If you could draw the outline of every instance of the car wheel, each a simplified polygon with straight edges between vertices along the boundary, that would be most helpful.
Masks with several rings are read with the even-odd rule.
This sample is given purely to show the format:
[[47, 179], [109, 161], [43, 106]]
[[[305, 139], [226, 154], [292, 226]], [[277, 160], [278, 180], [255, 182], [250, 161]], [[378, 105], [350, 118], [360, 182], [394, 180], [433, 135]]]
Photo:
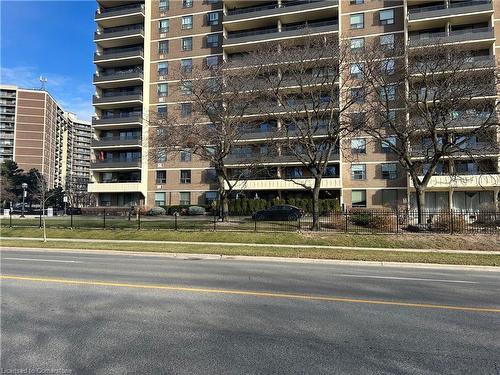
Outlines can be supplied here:
[[288, 221], [296, 221], [298, 218], [297, 214], [293, 213], [291, 214], [289, 214], [288, 217]]

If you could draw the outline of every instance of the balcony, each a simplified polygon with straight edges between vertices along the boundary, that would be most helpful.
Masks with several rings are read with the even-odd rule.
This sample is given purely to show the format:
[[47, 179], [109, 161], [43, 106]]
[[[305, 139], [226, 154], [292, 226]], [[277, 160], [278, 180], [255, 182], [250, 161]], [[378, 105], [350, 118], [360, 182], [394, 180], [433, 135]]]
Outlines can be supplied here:
[[[252, 164], [279, 165], [301, 165], [302, 163], [295, 155], [291, 154], [284, 154], [280, 155], [272, 154], [267, 154], [261, 155], [257, 153], [255, 154], [230, 154], [225, 158], [225, 162], [227, 166], [238, 166]], [[339, 161], [339, 156], [338, 151], [333, 151], [328, 161], [333, 162]]]
[[102, 8], [98, 9], [95, 13], [95, 21], [102, 25], [107, 27], [116, 26], [120, 24], [125, 23], [131, 24], [143, 19], [144, 19], [144, 13], [145, 9], [144, 4], [126, 4], [128, 5], [116, 6], [109, 8]]
[[94, 37], [94, 42], [99, 43], [100, 47], [108, 48], [117, 47], [123, 45], [139, 43], [143, 40], [144, 36], [144, 29], [142, 25], [138, 26], [134, 25], [135, 26], [122, 26], [118, 27], [95, 32]]
[[113, 182], [105, 183], [89, 182], [88, 187], [88, 193], [105, 193], [112, 192], [110, 193], [119, 192], [137, 192], [141, 191], [141, 182], [140, 181], [136, 182]]
[[487, 40], [493, 41], [495, 38], [494, 33], [494, 29], [490, 27], [485, 27], [485, 28], [451, 31], [450, 33], [442, 32], [436, 32], [419, 35], [410, 35], [409, 40], [409, 47], [422, 47], [441, 43], [448, 44], [465, 42], [469, 43]]
[[[251, 180], [229, 181], [236, 191], [241, 190], [304, 190], [304, 187], [298, 184], [305, 185], [311, 187], [314, 185], [314, 179], [302, 178], [300, 179], [287, 180], [283, 179], [271, 179]], [[323, 177], [321, 184], [321, 189], [340, 189], [342, 186], [340, 178], [335, 178]]]
[[279, 4], [278, 3], [265, 5], [242, 8], [232, 10], [228, 10], [224, 18], [224, 23], [259, 18], [278, 16], [285, 14], [304, 11], [311, 11], [329, 7], [338, 6], [338, 0], [304, 0], [300, 1]]
[[91, 162], [90, 167], [92, 169], [122, 169], [131, 168], [136, 169], [141, 168], [141, 159], [111, 159], [107, 160], [100, 160]]
[[134, 112], [121, 115], [113, 116], [93, 117], [92, 122], [92, 126], [101, 129], [113, 128], [113, 127], [117, 126], [121, 128], [128, 128], [141, 126], [143, 117], [142, 113], [138, 112]]
[[450, 3], [448, 7], [445, 4], [409, 9], [408, 14], [410, 22], [422, 20], [430, 18], [439, 18], [467, 14], [482, 12], [493, 11], [492, 2], [489, 0], [475, 0], [477, 1]]
[[[464, 155], [494, 155], [498, 154], [499, 149], [497, 144], [493, 142], [477, 142], [472, 144], [463, 146], [463, 152]], [[415, 145], [410, 148], [411, 156], [416, 158], [423, 157], [428, 157], [432, 156], [432, 149], [422, 147], [422, 146]], [[459, 151], [461, 155], [462, 151]], [[458, 156], [459, 154], [455, 155]]]
[[93, 83], [98, 86], [102, 88], [108, 88], [117, 87], [122, 84], [126, 83], [128, 85], [139, 85], [143, 80], [143, 71], [139, 69], [131, 71], [120, 71], [112, 73], [102, 73], [94, 74], [93, 79]]
[[141, 147], [142, 142], [141, 138], [123, 137], [107, 137], [97, 140], [92, 140], [91, 147], [96, 148], [117, 148], [125, 146], [134, 146]]
[[257, 43], [266, 40], [290, 38], [304, 35], [306, 30], [310, 34], [330, 32], [338, 32], [338, 20], [328, 20], [329, 21], [303, 23], [298, 25], [284, 25], [281, 32], [279, 32], [278, 28], [270, 28], [229, 33], [224, 41], [224, 46], [228, 46], [246, 43]]
[[[500, 187], [500, 174], [490, 173], [486, 173], [482, 174], [460, 175], [449, 175], [431, 176], [428, 186], [429, 188], [442, 189], [460, 188], [476, 190], [486, 188], [493, 188]], [[410, 178], [410, 186], [413, 187], [413, 183]]]
[[98, 64], [102, 66], [112, 65], [116, 65], [119, 60], [120, 64], [127, 65], [142, 64], [144, 57], [144, 52], [142, 48], [124, 48], [119, 50], [115, 50], [111, 52], [102, 52], [104, 53], [96, 52], [94, 55], [94, 63]]
[[114, 107], [119, 107], [125, 104], [127, 105], [132, 104], [141, 104], [143, 99], [142, 93], [130, 93], [126, 92], [122, 93], [115, 93], [111, 95], [103, 96], [99, 96], [93, 95], [93, 106], [102, 106], [111, 108]]

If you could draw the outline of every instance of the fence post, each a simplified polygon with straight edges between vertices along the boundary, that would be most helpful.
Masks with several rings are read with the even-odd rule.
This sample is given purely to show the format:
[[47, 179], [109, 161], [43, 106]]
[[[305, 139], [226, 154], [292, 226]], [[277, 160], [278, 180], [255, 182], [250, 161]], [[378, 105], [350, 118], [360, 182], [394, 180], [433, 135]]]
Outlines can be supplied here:
[[9, 211], [9, 227], [12, 228], [12, 206]]
[[43, 210], [41, 208], [39, 218], [39, 228], [42, 228], [42, 214]]
[[177, 231], [178, 229], [177, 218], [177, 214], [174, 214], [174, 230]]
[[399, 233], [399, 215], [398, 208], [396, 205], [396, 233]]
[[71, 210], [70, 213], [71, 227], [72, 229], [73, 227], [73, 210]]
[[454, 232], [454, 217], [453, 210], [450, 210], [450, 234], [453, 234]]
[[345, 217], [345, 233], [348, 233], [348, 215], [347, 210], [345, 213], [344, 211]]
[[302, 230], [301, 229], [301, 217], [298, 217], [297, 221], [298, 219], [298, 231]]
[[217, 210], [213, 209], [213, 228], [215, 232], [216, 230], [216, 211]]
[[107, 228], [106, 227], [106, 211], [104, 207], [103, 212], [103, 229]]
[[138, 225], [138, 230], [142, 229], [141, 228], [141, 211], [139, 208], [138, 213], [138, 221], [137, 219]]

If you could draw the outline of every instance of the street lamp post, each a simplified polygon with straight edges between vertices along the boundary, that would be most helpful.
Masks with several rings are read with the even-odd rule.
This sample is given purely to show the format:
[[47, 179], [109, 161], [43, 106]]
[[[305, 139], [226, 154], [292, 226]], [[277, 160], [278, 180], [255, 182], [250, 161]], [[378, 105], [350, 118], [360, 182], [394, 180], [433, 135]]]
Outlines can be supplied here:
[[26, 190], [28, 186], [28, 184], [26, 183], [22, 183], [23, 194], [22, 199], [22, 209], [21, 216], [19, 217], [24, 218], [25, 216], [24, 217], [25, 208], [25, 199], [27, 195], [27, 191]]

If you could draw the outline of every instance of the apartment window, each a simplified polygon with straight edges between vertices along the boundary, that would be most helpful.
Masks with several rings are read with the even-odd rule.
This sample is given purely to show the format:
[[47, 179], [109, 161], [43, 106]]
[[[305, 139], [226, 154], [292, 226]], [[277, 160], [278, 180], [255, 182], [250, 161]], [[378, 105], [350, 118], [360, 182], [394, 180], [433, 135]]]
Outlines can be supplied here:
[[388, 34], [380, 36], [380, 46], [386, 49], [394, 49], [395, 42], [395, 38], [394, 34]]
[[181, 85], [181, 91], [182, 95], [191, 95], [192, 93], [192, 82], [190, 81], [183, 81]]
[[158, 83], [157, 89], [158, 97], [164, 97], [168, 96], [168, 84], [166, 83], [160, 83], [159, 85]]
[[396, 137], [392, 136], [391, 136], [384, 138], [381, 142], [381, 146], [382, 152], [387, 153], [392, 152], [393, 149], [396, 145]]
[[185, 8], [189, 8], [193, 7], [193, 0], [182, 0], [182, 7]]
[[351, 50], [360, 50], [364, 49], [364, 42], [365, 42], [364, 38], [355, 38], [350, 40], [350, 46]]
[[181, 29], [192, 29], [193, 25], [193, 16], [191, 15], [187, 16], [183, 16], [181, 22]]
[[207, 48], [215, 48], [219, 47], [220, 43], [220, 41], [219, 34], [211, 34], [206, 37], [206, 44]]
[[159, 21], [159, 32], [161, 33], [165, 33], [169, 31], [169, 21], [168, 19], [164, 19]]
[[166, 182], [166, 176], [167, 172], [164, 170], [160, 170], [162, 171], [156, 171], [156, 184], [165, 184]]
[[366, 207], [367, 204], [366, 199], [366, 190], [352, 190], [351, 193], [351, 201], [352, 207]]
[[219, 62], [219, 57], [217, 56], [210, 56], [206, 58], [206, 65], [208, 68], [212, 68], [218, 66]]
[[389, 25], [394, 24], [394, 9], [385, 9], [387, 10], [383, 10], [379, 11], [379, 16], [380, 24], [383, 25]]
[[363, 103], [364, 101], [364, 90], [361, 88], [352, 88], [351, 91], [351, 99], [356, 103]]
[[191, 116], [192, 112], [192, 103], [181, 103], [181, 116], [183, 117], [187, 117]]
[[167, 160], [166, 151], [165, 149], [158, 149], [156, 153], [156, 161], [159, 163], [165, 162]]
[[191, 182], [191, 170], [181, 170], [180, 173], [180, 183], [183, 184], [190, 184]]
[[354, 14], [350, 15], [350, 28], [353, 29], [360, 29], [364, 28], [364, 14], [362, 13], [357, 13], [359, 14]]
[[160, 54], [163, 54], [168, 53], [169, 49], [169, 42], [167, 41], [159, 41], [158, 44], [158, 50]]
[[182, 52], [183, 51], [190, 51], [192, 50], [193, 40], [192, 42], [192, 37], [185, 37], [187, 38], [182, 38], [181, 43]]
[[184, 73], [191, 73], [192, 71], [192, 59], [184, 59], [182, 60], [181, 61], [181, 71]]
[[183, 162], [190, 162], [192, 159], [192, 155], [190, 150], [181, 150], [180, 153], [180, 160]]
[[339, 174], [338, 167], [335, 165], [330, 165], [326, 167], [324, 172], [323, 175], [325, 177], [331, 177], [338, 178]]
[[157, 66], [158, 70], [158, 75], [160, 76], [164, 76], [168, 74], [168, 62], [159, 62]]
[[387, 101], [391, 101], [395, 100], [396, 90], [396, 89], [395, 85], [388, 85], [384, 87], [381, 87], [380, 90], [380, 96], [381, 100]]
[[160, 12], [164, 12], [169, 10], [169, 0], [160, 0], [159, 3], [159, 8]]
[[385, 206], [393, 206], [397, 204], [397, 190], [395, 189], [382, 189], [382, 204]]
[[366, 140], [362, 138], [351, 139], [351, 150], [353, 154], [365, 154], [366, 152]]
[[358, 78], [362, 77], [363, 65], [362, 63], [355, 63], [350, 65], [350, 73], [353, 78]]
[[184, 206], [188, 206], [191, 205], [190, 192], [180, 192], [179, 195], [180, 199], [179, 204]]
[[211, 13], [207, 13], [207, 25], [212, 26], [213, 26], [219, 25], [219, 12], [209, 12]]
[[350, 0], [350, 5], [360, 5], [364, 3], [364, 0]]
[[155, 195], [155, 206], [164, 206], [166, 205], [166, 201], [165, 199], [166, 193], [164, 192], [156, 192]]
[[384, 163], [386, 164], [381, 164], [382, 177], [383, 179], [392, 180], [397, 179], [397, 164], [395, 163]]
[[166, 117], [167, 115], [167, 107], [166, 105], [162, 105], [157, 107], [157, 115], [160, 117]]
[[383, 61], [382, 60], [381, 67], [382, 73], [389, 75], [393, 75], [395, 72], [395, 60], [391, 59]]
[[366, 165], [364, 164], [353, 164], [351, 167], [351, 178], [354, 180], [365, 180], [366, 178]]

